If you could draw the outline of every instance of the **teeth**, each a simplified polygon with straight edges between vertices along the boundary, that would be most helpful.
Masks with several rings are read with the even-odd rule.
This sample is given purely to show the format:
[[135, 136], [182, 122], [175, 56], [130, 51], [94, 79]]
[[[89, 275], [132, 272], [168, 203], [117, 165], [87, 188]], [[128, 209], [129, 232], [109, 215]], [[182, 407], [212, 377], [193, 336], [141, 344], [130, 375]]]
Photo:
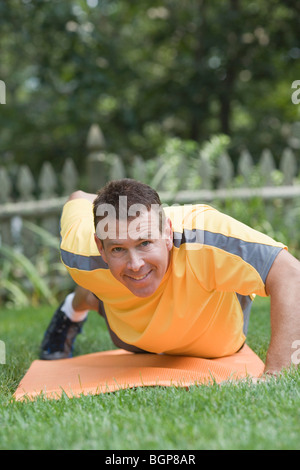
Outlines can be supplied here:
[[136, 280], [141, 280], [145, 278], [148, 274], [148, 273], [142, 276], [138, 277], [129, 276], [133, 279]]

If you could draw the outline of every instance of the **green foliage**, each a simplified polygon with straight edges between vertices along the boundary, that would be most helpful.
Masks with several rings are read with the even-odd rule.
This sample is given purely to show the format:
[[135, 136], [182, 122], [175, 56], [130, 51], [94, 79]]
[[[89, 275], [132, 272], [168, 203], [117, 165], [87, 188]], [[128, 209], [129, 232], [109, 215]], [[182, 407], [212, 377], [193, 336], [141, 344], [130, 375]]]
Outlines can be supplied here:
[[215, 134], [225, 134], [231, 137], [230, 148], [235, 158], [245, 145], [257, 159], [263, 148], [271, 147], [275, 155], [280, 155], [292, 133], [292, 126], [299, 118], [299, 108], [291, 103], [291, 83], [299, 77], [299, 64], [298, 31], [300, 10], [297, 2], [280, 2], [274, 0], [189, 2], [175, 1], [142, 0], [138, 2], [126, 2], [119, 0], [99, 0], [93, 7], [83, 0], [40, 2], [11, 0], [0, 4], [1, 69], [0, 77], [7, 85], [7, 105], [1, 106], [0, 125], [1, 133], [0, 154], [7, 163], [27, 163], [29, 156], [32, 170], [37, 173], [43, 161], [50, 160], [59, 169], [66, 157], [73, 157], [80, 170], [83, 166], [87, 131], [92, 123], [98, 122], [106, 138], [108, 152], [119, 154], [126, 164], [130, 164], [132, 156], [137, 154], [147, 160], [158, 154], [166, 139], [176, 137], [201, 144]]
[[[153, 161], [148, 163], [148, 169], [152, 168], [155, 172], [154, 176], [149, 176], [149, 185], [157, 189], [161, 189], [175, 193], [182, 187], [186, 187], [192, 174], [195, 175], [195, 171], [199, 155], [199, 145], [193, 141], [184, 141], [178, 138], [169, 138], [165, 143], [160, 150], [157, 162], [153, 166]], [[200, 181], [199, 174], [198, 176], [198, 186]], [[194, 185], [195, 188], [196, 181]]]
[[218, 159], [221, 155], [227, 151], [230, 144], [230, 137], [226, 135], [223, 134], [219, 135], [213, 135], [209, 141], [203, 143], [201, 149], [201, 154], [202, 158], [210, 162], [211, 165], [215, 167]]
[[[42, 297], [44, 301], [48, 301], [49, 303], [53, 305], [53, 298], [50, 290], [44, 280], [40, 276], [36, 268], [32, 262], [25, 256], [21, 253], [5, 245], [0, 245], [0, 251], [1, 255], [10, 261], [12, 266], [16, 269], [20, 269], [24, 274], [26, 279], [28, 279], [34, 288], [36, 294]], [[11, 284], [7, 278], [6, 281], [6, 286], [9, 286]], [[21, 295], [19, 293], [18, 298], [18, 302], [22, 299]], [[14, 290], [10, 288], [10, 291], [13, 295]], [[8, 271], [7, 267], [6, 269], [7, 273]]]
[[197, 190], [203, 186], [203, 176], [201, 173], [201, 161], [203, 160], [210, 166], [213, 174], [215, 170], [218, 159], [228, 148], [230, 141], [229, 137], [221, 134], [212, 136], [210, 140], [204, 142], [201, 146], [194, 141], [177, 138], [167, 138], [159, 150], [158, 157], [146, 162], [146, 183], [158, 190], [167, 191], [175, 195], [181, 189]]
[[32, 305], [36, 305], [46, 302], [50, 305], [55, 305], [60, 294], [66, 290], [70, 285], [65, 269], [59, 259], [59, 240], [48, 232], [32, 223], [26, 221], [23, 225], [33, 233], [37, 235], [40, 241], [37, 245], [36, 253], [32, 259], [22, 253], [18, 247], [12, 247], [4, 245], [0, 245], [0, 267], [1, 275], [0, 304], [13, 308], [23, 308]]

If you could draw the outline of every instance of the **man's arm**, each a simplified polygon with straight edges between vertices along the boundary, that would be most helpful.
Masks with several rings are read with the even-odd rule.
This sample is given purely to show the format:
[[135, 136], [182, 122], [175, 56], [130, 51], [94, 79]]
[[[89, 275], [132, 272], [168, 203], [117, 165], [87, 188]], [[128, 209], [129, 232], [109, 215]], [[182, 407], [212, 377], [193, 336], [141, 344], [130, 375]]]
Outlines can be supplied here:
[[73, 192], [68, 199], [68, 201], [81, 198], [89, 200], [91, 202], [92, 202], [96, 199], [97, 195], [96, 194], [88, 193], [85, 192], [80, 190], [76, 190], [78, 191]]
[[267, 354], [265, 369], [265, 373], [277, 374], [282, 368], [287, 368], [292, 365], [293, 343], [300, 340], [300, 262], [285, 250], [282, 250], [274, 261], [266, 280], [266, 291], [271, 299], [271, 339]]

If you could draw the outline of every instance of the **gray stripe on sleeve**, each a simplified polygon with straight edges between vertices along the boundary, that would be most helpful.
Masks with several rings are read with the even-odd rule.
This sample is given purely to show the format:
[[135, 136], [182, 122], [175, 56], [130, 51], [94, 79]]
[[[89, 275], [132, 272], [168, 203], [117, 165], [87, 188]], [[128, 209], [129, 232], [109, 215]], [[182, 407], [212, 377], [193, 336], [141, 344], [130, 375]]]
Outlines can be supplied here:
[[108, 265], [106, 264], [101, 256], [85, 256], [72, 253], [65, 250], [61, 249], [61, 258], [64, 264], [70, 268], [76, 269], [84, 271], [91, 271], [99, 269], [108, 269]]
[[236, 238], [217, 233], [196, 229], [190, 230], [184, 229], [183, 233], [174, 232], [174, 246], [178, 248], [183, 244], [193, 243], [197, 243], [208, 246], [212, 246], [218, 248], [234, 255], [238, 256], [247, 263], [254, 267], [261, 277], [264, 283], [271, 267], [276, 257], [282, 249], [281, 247], [252, 242], [249, 242]]

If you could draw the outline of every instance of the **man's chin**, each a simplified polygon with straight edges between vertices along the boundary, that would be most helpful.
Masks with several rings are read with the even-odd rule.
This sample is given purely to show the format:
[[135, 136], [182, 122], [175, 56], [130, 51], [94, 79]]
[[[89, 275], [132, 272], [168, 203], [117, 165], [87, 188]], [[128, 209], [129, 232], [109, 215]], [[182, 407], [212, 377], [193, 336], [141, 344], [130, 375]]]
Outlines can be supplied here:
[[134, 287], [131, 285], [125, 284], [129, 291], [137, 297], [141, 298], [145, 298], [149, 297], [153, 295], [157, 289], [157, 287], [154, 287], [152, 283], [150, 286], [138, 287], [139, 286]]
[[137, 289], [139, 288], [131, 288], [127, 286], [127, 287], [130, 291], [133, 294], [137, 297], [141, 298], [145, 298], [149, 297], [154, 293], [156, 289], [153, 289], [153, 287], [149, 288]]

